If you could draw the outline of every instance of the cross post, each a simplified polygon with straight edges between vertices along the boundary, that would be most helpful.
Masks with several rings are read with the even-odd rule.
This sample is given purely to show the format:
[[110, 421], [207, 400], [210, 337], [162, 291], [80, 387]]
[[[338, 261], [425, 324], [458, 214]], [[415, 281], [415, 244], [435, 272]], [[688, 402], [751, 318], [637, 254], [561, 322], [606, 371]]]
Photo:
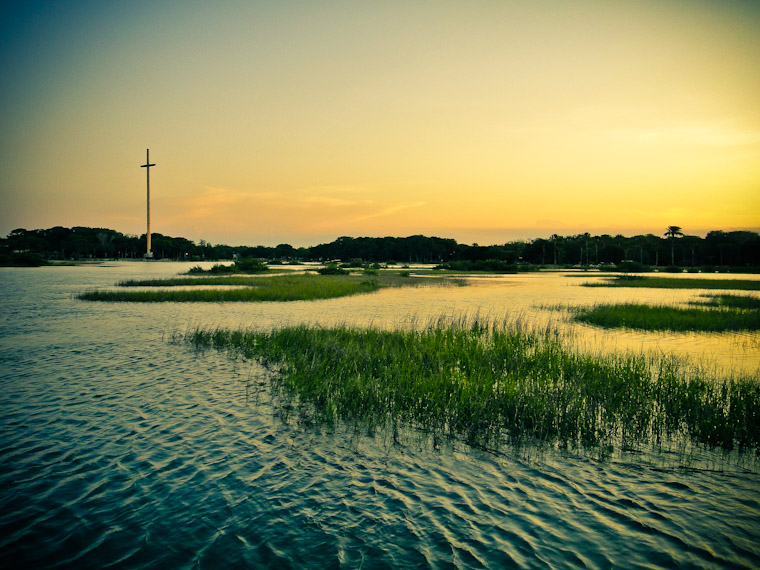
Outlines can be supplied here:
[[147, 230], [146, 234], [147, 242], [147, 251], [145, 257], [150, 260], [153, 257], [151, 245], [150, 211], [150, 178], [149, 174], [151, 166], [152, 167], [156, 165], [149, 162], [149, 149], [146, 149], [146, 164], [140, 166], [146, 168], [147, 184]]

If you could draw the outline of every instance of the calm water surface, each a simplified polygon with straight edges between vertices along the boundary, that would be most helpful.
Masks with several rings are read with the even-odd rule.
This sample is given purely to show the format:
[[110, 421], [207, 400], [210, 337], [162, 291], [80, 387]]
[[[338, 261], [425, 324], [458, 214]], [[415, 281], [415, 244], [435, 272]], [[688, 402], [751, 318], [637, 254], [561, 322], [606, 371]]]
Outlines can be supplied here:
[[688, 469], [667, 456], [617, 457], [603, 461], [552, 452], [490, 454], [453, 443], [437, 448], [411, 438], [406, 445], [393, 446], [380, 433], [369, 438], [338, 429], [307, 428], [282, 421], [265, 387], [266, 375], [252, 363], [234, 362], [215, 352], [199, 354], [168, 342], [170, 332], [199, 326], [267, 327], [298, 323], [348, 323], [399, 326], [446, 314], [520, 315], [523, 319], [572, 327], [588, 350], [631, 349], [676, 352], [722, 368], [756, 375], [760, 356], [758, 335], [662, 335], [596, 332], [593, 328], [561, 325], [562, 314], [535, 305], [590, 303], [609, 300], [681, 303], [705, 292], [578, 288], [582, 279], [549, 274], [480, 279], [471, 287], [384, 291], [373, 295], [309, 303], [222, 304], [112, 304], [78, 302], [75, 294], [88, 288], [112, 286], [118, 279], [174, 275], [188, 266], [169, 263], [115, 263], [108, 266], [0, 269], [0, 411], [0, 568], [566, 568], [760, 568], [760, 475], [723, 458], [707, 456], [698, 462], [715, 469]]

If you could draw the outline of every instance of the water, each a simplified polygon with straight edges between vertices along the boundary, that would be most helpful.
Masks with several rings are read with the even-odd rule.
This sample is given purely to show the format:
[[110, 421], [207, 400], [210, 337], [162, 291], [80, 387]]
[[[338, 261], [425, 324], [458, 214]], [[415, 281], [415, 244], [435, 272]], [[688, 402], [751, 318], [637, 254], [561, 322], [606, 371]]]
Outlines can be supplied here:
[[[265, 373], [250, 363], [232, 361], [213, 351], [200, 354], [167, 341], [171, 332], [201, 325], [261, 327], [300, 322], [343, 322], [395, 326], [444, 313], [521, 313], [525, 319], [558, 319], [556, 312], [534, 308], [537, 303], [588, 303], [594, 297], [653, 299], [656, 290], [579, 289], [574, 278], [538, 275], [482, 280], [472, 287], [387, 291], [367, 296], [310, 303], [220, 304], [112, 304], [79, 302], [74, 295], [91, 287], [108, 287], [120, 279], [172, 275], [186, 267], [168, 263], [123, 263], [101, 266], [0, 270], [0, 407], [0, 568], [397, 568], [561, 568], [760, 567], [760, 475], [719, 457], [699, 457], [699, 469], [682, 468], [682, 459], [663, 455], [617, 456], [603, 462], [554, 451], [489, 454], [453, 442], [436, 447], [410, 436], [403, 446], [391, 445], [383, 434], [356, 434], [341, 425], [331, 430], [283, 421], [267, 390]], [[752, 373], [758, 361], [758, 336], [603, 334], [582, 327], [589, 345], [679, 352], [729, 368]], [[658, 292], [677, 303], [700, 292]]]

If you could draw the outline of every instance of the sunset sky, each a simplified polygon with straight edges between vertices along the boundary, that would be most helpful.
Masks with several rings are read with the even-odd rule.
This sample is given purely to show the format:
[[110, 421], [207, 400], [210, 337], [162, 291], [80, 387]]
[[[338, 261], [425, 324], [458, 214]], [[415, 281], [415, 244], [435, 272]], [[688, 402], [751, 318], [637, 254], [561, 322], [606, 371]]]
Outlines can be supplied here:
[[344, 236], [404, 236], [419, 233], [484, 244], [573, 233], [663, 233], [668, 225], [680, 225], [686, 234], [703, 235], [707, 230], [760, 229], [760, 1], [656, 0], [290, 1], [5, 2], [0, 10], [0, 236], [14, 229], [83, 226], [104, 227], [135, 235], [145, 233], [145, 148], [151, 152], [152, 231], [230, 245], [313, 245]]

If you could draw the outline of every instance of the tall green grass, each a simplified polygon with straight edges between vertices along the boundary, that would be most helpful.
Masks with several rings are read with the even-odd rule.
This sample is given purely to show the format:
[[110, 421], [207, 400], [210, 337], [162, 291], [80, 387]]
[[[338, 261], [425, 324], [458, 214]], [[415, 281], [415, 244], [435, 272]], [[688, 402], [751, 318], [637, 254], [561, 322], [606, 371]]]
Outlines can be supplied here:
[[370, 293], [386, 287], [462, 284], [463, 282], [444, 278], [436, 279], [414, 279], [396, 274], [366, 276], [356, 275], [283, 274], [270, 277], [223, 276], [198, 278], [179, 278], [168, 280], [156, 280], [148, 282], [123, 282], [121, 286], [130, 287], [138, 284], [169, 287], [180, 285], [190, 286], [205, 285], [246, 285], [242, 288], [190, 290], [164, 289], [144, 291], [90, 291], [79, 294], [78, 299], [93, 301], [128, 302], [249, 302], [315, 300]]
[[738, 295], [722, 294], [720, 295], [702, 295], [707, 300], [700, 302], [698, 301], [691, 304], [709, 307], [720, 307], [734, 309], [753, 310], [757, 311], [760, 310], [760, 298], [743, 295]]
[[503, 442], [521, 443], [537, 441], [586, 449], [607, 450], [679, 441], [731, 450], [760, 452], [760, 384], [753, 378], [720, 380], [688, 370], [674, 360], [640, 355], [588, 356], [565, 347], [555, 331], [530, 332], [519, 326], [475, 321], [434, 325], [422, 330], [383, 330], [342, 327], [328, 328], [297, 326], [266, 332], [219, 330], [197, 330], [186, 334], [184, 340], [199, 348], [212, 347], [262, 362], [274, 370], [274, 390], [306, 419], [321, 422], [350, 421], [364, 426], [393, 428], [410, 426], [440, 435], [466, 439], [471, 444], [491, 447]]
[[662, 288], [695, 289], [742, 290], [760, 290], [760, 280], [737, 279], [679, 278], [622, 275], [611, 279], [606, 279], [600, 282], [594, 282], [582, 283], [586, 287], [617, 287], [640, 288]]
[[760, 330], [760, 311], [739, 309], [724, 305], [717, 309], [701, 308], [684, 308], [668, 306], [656, 306], [632, 303], [624, 304], [602, 304], [589, 307], [572, 308], [573, 320], [606, 328], [627, 328], [651, 331], [704, 332], [753, 331]]

